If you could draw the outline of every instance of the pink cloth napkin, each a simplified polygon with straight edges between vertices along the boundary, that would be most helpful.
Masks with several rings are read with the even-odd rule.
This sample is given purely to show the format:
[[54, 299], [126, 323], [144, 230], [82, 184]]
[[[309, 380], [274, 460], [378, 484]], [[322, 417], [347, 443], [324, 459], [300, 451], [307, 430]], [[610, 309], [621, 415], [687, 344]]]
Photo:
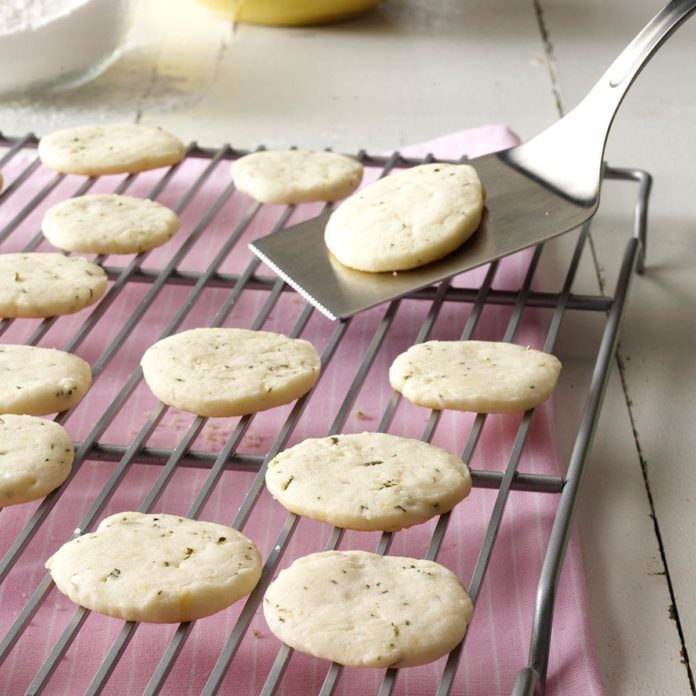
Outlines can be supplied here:
[[[526, 664], [537, 579], [557, 505], [556, 495], [512, 492], [487, 576], [482, 589], [452, 693], [485, 696], [510, 693], [517, 671]], [[547, 693], [568, 696], [602, 694], [590, 630], [579, 543], [572, 537], [557, 598]], [[115, 468], [115, 464], [86, 461], [0, 588], [0, 630], [4, 634], [45, 573], [42, 563], [72, 534]], [[73, 439], [83, 440], [191, 290], [173, 285], [163, 291], [65, 424]], [[326, 434], [385, 308], [378, 308], [355, 317], [288, 442]], [[403, 300], [394, 323], [351, 410], [344, 433], [375, 429], [392, 393], [386, 377], [391, 360], [412, 343], [430, 303]], [[76, 607], [53, 589], [0, 670], [0, 690], [6, 694], [22, 693], [73, 615]], [[165, 685], [164, 694], [199, 694], [244, 604], [239, 604], [196, 623]], [[118, 620], [91, 613], [45, 689], [48, 694], [82, 694], [124, 624]], [[468, 585], [497, 492], [477, 489], [454, 510], [438, 561], [453, 570]], [[141, 624], [106, 686], [105, 694], [134, 694], [143, 691], [176, 627]], [[262, 687], [281, 643], [269, 632], [259, 609], [223, 682], [222, 693], [255, 694]], [[458, 133], [403, 151], [408, 154], [453, 158], [483, 154], [513, 145], [517, 138], [503, 126], [489, 126]], [[248, 197], [234, 193], [177, 268], [184, 271], [204, 268], [251, 207]], [[121, 294], [75, 352], [93, 364], [146, 294], [149, 285], [134, 284]], [[536, 412], [519, 471], [559, 475], [562, 471], [554, 448], [552, 406], [549, 401]], [[145, 267], [162, 268], [229, 182], [226, 164], [218, 166], [182, 216], [182, 232], [164, 247], [149, 254]], [[470, 465], [474, 468], [501, 471], [506, 465], [520, 416], [490, 416]], [[157, 402], [141, 381], [99, 441], [106, 443], [130, 443]], [[230, 524], [254, 476], [252, 472], [225, 472], [199, 518]], [[243, 530], [267, 557], [288, 514], [264, 491]], [[138, 509], [162, 470], [159, 466], [133, 465], [100, 517], [124, 510]], [[185, 514], [206, 478], [207, 470], [179, 467], [152, 511]], [[295, 653], [278, 693], [304, 696], [319, 691], [328, 663]], [[256, 415], [238, 452], [264, 455], [273, 444], [291, 406]], [[1, 246], [3, 252], [22, 249], [38, 230], [42, 213], [50, 204], [73, 194], [82, 180], [68, 176]], [[221, 268], [222, 272], [241, 272], [251, 260], [245, 241], [268, 233], [283, 209], [265, 205]], [[302, 519], [281, 561], [281, 569], [300, 555], [323, 549], [331, 530], [327, 526]], [[432, 664], [400, 671], [395, 692], [413, 696], [433, 692], [444, 668], [444, 658]], [[461, 454], [474, 418], [468, 414], [444, 412], [433, 443]], [[208, 325], [229, 292], [225, 289], [206, 289], [178, 330]], [[173, 447], [194, 419], [170, 408], [146, 445]], [[434, 527], [434, 521], [396, 534], [390, 554], [422, 557]], [[470, 310], [468, 305], [450, 302], [443, 307], [430, 338], [458, 339]], [[262, 328], [289, 332], [305, 304], [295, 293], [284, 293]], [[53, 174], [40, 167], [17, 193], [0, 204], [0, 230], [22, 206]], [[345, 670], [337, 689], [338, 694], [376, 694], [383, 675], [381, 670]], [[420, 438], [430, 412], [402, 401], [389, 432]], [[223, 325], [248, 328], [267, 298], [267, 292], [244, 291]], [[158, 200], [173, 206], [208, 163], [194, 159], [183, 164]], [[38, 504], [3, 509], [0, 530], [0, 552], [5, 552]], [[192, 449], [219, 451], [239, 419], [209, 420]], [[487, 306], [473, 338], [502, 339], [511, 308]], [[503, 260], [493, 285], [497, 288], [519, 288], [530, 254], [524, 252]], [[39, 344], [63, 349], [91, 310], [58, 320]], [[529, 309], [514, 341], [541, 348], [547, 315]], [[336, 326], [315, 312], [303, 335], [322, 352]], [[347, 532], [339, 548], [375, 550], [379, 535]], [[25, 341], [38, 322], [16, 320], [1, 341]], [[140, 175], [128, 193], [145, 196], [162, 172]], [[457, 286], [478, 287], [486, 270], [477, 269], [454, 280]], [[20, 155], [2, 171], [9, 186], [28, 159]], [[92, 191], [112, 191], [122, 177], [103, 177]], [[319, 206], [300, 206], [290, 222], [313, 216]], [[128, 262], [111, 256], [109, 266]], [[374, 180], [379, 171], [369, 170], [366, 181]], [[52, 250], [44, 241], [38, 250]]]

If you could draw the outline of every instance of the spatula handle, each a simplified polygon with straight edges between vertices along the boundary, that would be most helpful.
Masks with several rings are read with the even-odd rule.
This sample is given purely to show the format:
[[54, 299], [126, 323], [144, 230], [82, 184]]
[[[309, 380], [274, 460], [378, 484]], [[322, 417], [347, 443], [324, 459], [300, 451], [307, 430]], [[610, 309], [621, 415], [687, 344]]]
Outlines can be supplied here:
[[590, 99], [597, 91], [604, 94], [613, 93], [614, 104], [608, 103], [608, 118], [607, 129], [620, 102], [638, 74], [657, 50], [686, 19], [696, 10], [696, 0], [671, 0], [641, 31], [622, 52], [612, 64], [585, 99]]
[[562, 119], [531, 140], [510, 151], [509, 159], [513, 164], [580, 205], [589, 208], [597, 205], [602, 163], [607, 136], [617, 110], [633, 81], [654, 53], [669, 37], [696, 9], [696, 0], [672, 0], [654, 17], [623, 51], [581, 102]]

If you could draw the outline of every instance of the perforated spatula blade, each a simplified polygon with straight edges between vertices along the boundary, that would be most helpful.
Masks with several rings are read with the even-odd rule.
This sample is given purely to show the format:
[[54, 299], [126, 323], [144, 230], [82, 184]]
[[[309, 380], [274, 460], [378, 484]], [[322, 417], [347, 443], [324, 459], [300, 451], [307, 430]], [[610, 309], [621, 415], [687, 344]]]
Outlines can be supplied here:
[[461, 247], [442, 259], [416, 269], [391, 273], [367, 273], [348, 268], [333, 258], [324, 242], [324, 231], [329, 213], [254, 241], [250, 245], [253, 252], [302, 295], [331, 319], [341, 319], [559, 235], [579, 226], [594, 214], [598, 206], [602, 161], [606, 139], [616, 111], [632, 82], [652, 55], [680, 24], [696, 10], [696, 0], [672, 0], [632, 41], [578, 106], [565, 117], [530, 141], [504, 151], [471, 160], [486, 190], [486, 207], [480, 228]]

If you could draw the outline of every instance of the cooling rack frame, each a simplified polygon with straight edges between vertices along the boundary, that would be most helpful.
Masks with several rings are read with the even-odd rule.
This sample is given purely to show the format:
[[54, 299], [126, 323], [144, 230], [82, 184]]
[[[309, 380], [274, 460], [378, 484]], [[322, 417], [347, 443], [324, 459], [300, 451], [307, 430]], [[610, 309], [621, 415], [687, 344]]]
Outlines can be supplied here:
[[[502, 471], [472, 470], [474, 486], [499, 490], [474, 572], [468, 586], [473, 602], [478, 598], [511, 490], [542, 492], [558, 496], [558, 507], [539, 580], [527, 667], [521, 665], [513, 691], [516, 696], [530, 695], [543, 689], [548, 664], [555, 596], [593, 436], [597, 425], [632, 276], [642, 270], [647, 232], [647, 208], [652, 178], [644, 171], [604, 167], [604, 178], [637, 183], [632, 237], [628, 238], [613, 297], [572, 294], [572, 285], [590, 230], [591, 221], [576, 232], [578, 237], [560, 292], [540, 292], [531, 286], [544, 245], [534, 248], [523, 284], [517, 292], [492, 288], [498, 262], [491, 263], [480, 287], [452, 287], [448, 281], [406, 296], [430, 304], [414, 342], [426, 340], [444, 302], [458, 302], [472, 307], [460, 338], [470, 338], [485, 304], [508, 305], [512, 311], [503, 340], [512, 341], [526, 308], [545, 308], [553, 312], [543, 349], [552, 351], [566, 310], [602, 313], [606, 318], [586, 401], [565, 477], [519, 473], [517, 468], [534, 412], [527, 412], [521, 419], [507, 467]], [[81, 464], [87, 460], [117, 463], [114, 473], [79, 526], [79, 534], [95, 523], [131, 462], [158, 465], [163, 472], [140, 509], [147, 510], [154, 504], [176, 467], [192, 467], [209, 470], [207, 481], [188, 512], [193, 518], [200, 512], [221, 473], [227, 470], [257, 471], [253, 483], [231, 526], [243, 527], [261, 491], [266, 464], [286, 443], [310, 396], [298, 400], [266, 456], [236, 454], [235, 450], [254, 416], [243, 417], [225, 444], [217, 453], [190, 448], [207, 419], [197, 417], [174, 448], [146, 447], [148, 436], [157, 426], [167, 408], [160, 404], [132, 441], [112, 445], [99, 439], [141, 378], [140, 369], [134, 371], [115, 399], [96, 422], [89, 436], [76, 444], [74, 472], [62, 488], [68, 487]], [[105, 268], [113, 285], [64, 350], [70, 351], [79, 346], [125, 286], [139, 283], [147, 288], [143, 305], [125, 323], [92, 367], [95, 381], [146, 311], [148, 304], [167, 286], [185, 286], [190, 292], [167, 326], [166, 334], [175, 332], [204, 288], [224, 288], [231, 291], [210, 325], [220, 325], [242, 292], [260, 290], [269, 294], [251, 328], [260, 328], [280, 296], [292, 290], [279, 278], [259, 272], [261, 262], [253, 256], [242, 274], [219, 272], [220, 262], [229, 254], [260, 205], [254, 204], [208, 267], [199, 272], [180, 270], [177, 265], [233, 193], [231, 182], [189, 233], [188, 238], [166, 266], [154, 269], [142, 267], [147, 253], [136, 256], [126, 267], [112, 266], [104, 256], [97, 259]], [[202, 691], [207, 694], [216, 693], [298, 521], [291, 513], [266, 561], [261, 581], [245, 605]], [[400, 299], [389, 303], [328, 433], [339, 432], [399, 307]], [[246, 153], [226, 145], [214, 150], [193, 145], [188, 146], [186, 157], [206, 160], [206, 165], [174, 209], [183, 211], [219, 165]], [[88, 611], [79, 608], [29, 685], [27, 693], [41, 693], [87, 617]], [[61, 489], [46, 497], [0, 562], [0, 584], [52, 511], [61, 495]], [[0, 662], [7, 658], [52, 587], [49, 575], [45, 575], [0, 643]], [[192, 624], [182, 624], [175, 632], [147, 686], [146, 693], [159, 693], [184, 645]], [[138, 626], [127, 622], [92, 680], [88, 693], [100, 693]], [[0, 246], [65, 177], [57, 173], [0, 231]], [[417, 165], [432, 158], [408, 158], [397, 152], [381, 158], [360, 151], [356, 156], [369, 167], [380, 167], [383, 176], [393, 168]], [[12, 138], [0, 136], [0, 168], [21, 153], [32, 152], [38, 141], [33, 135]], [[275, 694], [293, 651], [282, 645], [261, 693]], [[19, 192], [41, 164], [35, 156], [0, 195], [0, 203]], [[332, 360], [351, 319], [333, 324], [322, 358], [323, 366]], [[449, 694], [462, 650], [462, 644], [450, 654], [436, 693]], [[440, 516], [425, 557], [434, 560], [445, 533], [449, 514]], [[469, 462], [487, 418], [478, 414], [461, 457]], [[328, 670], [320, 694], [333, 694], [343, 669], [333, 664]], [[400, 400], [395, 393], [375, 429], [386, 432]], [[153, 200], [161, 193], [181, 164], [166, 170], [148, 194]], [[399, 670], [386, 669], [379, 694], [392, 694]], [[306, 304], [290, 335], [299, 336], [315, 310]], [[50, 329], [54, 319], [41, 321], [27, 342], [36, 345]], [[421, 439], [431, 440], [441, 413], [432, 411]], [[383, 533], [376, 552], [388, 553], [394, 534]], [[123, 177], [114, 193], [125, 193], [137, 175]], [[283, 229], [294, 207], [286, 207], [273, 228]], [[86, 194], [96, 180], [87, 177], [72, 195]], [[341, 541], [343, 530], [334, 529], [326, 548], [335, 548]], [[38, 231], [25, 250], [35, 249], [43, 239]], [[0, 321], [0, 334], [6, 331], [12, 320]], [[56, 418], [60, 423], [70, 416], [67, 411]]]

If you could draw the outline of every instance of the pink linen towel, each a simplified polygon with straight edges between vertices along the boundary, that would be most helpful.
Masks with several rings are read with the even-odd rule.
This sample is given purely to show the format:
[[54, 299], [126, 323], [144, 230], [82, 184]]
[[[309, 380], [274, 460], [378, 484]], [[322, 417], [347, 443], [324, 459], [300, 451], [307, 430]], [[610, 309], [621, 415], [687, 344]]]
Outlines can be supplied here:
[[[490, 696], [509, 694], [518, 670], [526, 664], [537, 579], [556, 510], [557, 495], [512, 491], [452, 691], [457, 695]], [[557, 597], [547, 690], [550, 695], [585, 696], [602, 693], [591, 634], [579, 544], [572, 536]], [[115, 463], [86, 461], [0, 588], [0, 631], [4, 634], [45, 573], [42, 563], [74, 531], [113, 471]], [[167, 285], [95, 382], [90, 392], [64, 423], [73, 440], [82, 441], [136, 368], [144, 350], [159, 337], [191, 289]], [[325, 436], [385, 309], [379, 307], [355, 317], [290, 437], [289, 446], [309, 436]], [[342, 430], [349, 433], [375, 429], [392, 395], [386, 375], [391, 361], [413, 342], [430, 303], [411, 300], [401, 302], [394, 322], [371, 367]], [[75, 613], [74, 605], [53, 589], [0, 670], [0, 691], [7, 695], [22, 693]], [[239, 604], [196, 623], [162, 691], [176, 696], [200, 692], [244, 604]], [[51, 694], [83, 694], [123, 625], [121, 621], [91, 613], [43, 692]], [[470, 497], [454, 510], [438, 559], [468, 585], [497, 492], [474, 488]], [[117, 695], [142, 693], [174, 631], [174, 626], [140, 625], [102, 693]], [[280, 646], [258, 610], [223, 683], [221, 693], [258, 694]], [[459, 132], [403, 151], [406, 155], [456, 159], [465, 154], [472, 157], [516, 144], [514, 134], [499, 125]], [[250, 209], [250, 199], [236, 192], [223, 206], [177, 268], [181, 271], [204, 269]], [[75, 352], [94, 364], [121, 327], [137, 309], [150, 286], [133, 282], [121, 293]], [[218, 166], [182, 214], [182, 233], [147, 257], [145, 268], [162, 268], [229, 183], [227, 164]], [[528, 473], [559, 475], [563, 472], [555, 450], [551, 402], [537, 409], [519, 470]], [[502, 471], [506, 466], [520, 416], [490, 416], [470, 464], [475, 469]], [[141, 381], [98, 441], [127, 445], [140, 432], [157, 402]], [[224, 473], [199, 517], [230, 525], [255, 474], [230, 470]], [[264, 490], [243, 530], [268, 557], [288, 514]], [[152, 510], [184, 515], [206, 479], [206, 469], [179, 466]], [[99, 517], [140, 507], [163, 467], [134, 464]], [[278, 693], [296, 696], [318, 693], [327, 670], [326, 662], [294, 653]], [[265, 455], [276, 439], [291, 406], [256, 415], [237, 450], [239, 454]], [[246, 241], [269, 232], [283, 210], [277, 206], [263, 206], [219, 270], [239, 274], [251, 260]], [[38, 230], [41, 216], [48, 205], [73, 194], [82, 179], [68, 176], [2, 244], [2, 252], [22, 249]], [[298, 556], [323, 549], [330, 532], [329, 527], [302, 519], [279, 563], [282, 569]], [[444, 658], [432, 664], [400, 671], [395, 693], [416, 696], [433, 693], [444, 668]], [[443, 412], [432, 442], [453, 452], [462, 453], [474, 418], [469, 414]], [[204, 290], [177, 331], [209, 324], [229, 293], [228, 287]], [[174, 447], [194, 418], [171, 408], [146, 442], [148, 447]], [[305, 303], [294, 293], [286, 292], [278, 301], [261, 328], [289, 333]], [[222, 325], [249, 328], [268, 297], [266, 291], [245, 290]], [[53, 174], [40, 167], [18, 192], [0, 204], [1, 230]], [[453, 301], [443, 306], [430, 338], [458, 339], [471, 306]], [[158, 200], [173, 207], [207, 165], [205, 160], [189, 160], [176, 172]], [[420, 438], [431, 412], [401, 401], [389, 430], [396, 434]], [[382, 670], [344, 670], [336, 694], [376, 694], [383, 675]], [[390, 554], [423, 557], [435, 522], [396, 534]], [[210, 419], [191, 447], [195, 450], [220, 451], [239, 419]], [[0, 551], [4, 553], [37, 507], [34, 503], [2, 510]], [[90, 309], [58, 320], [38, 344], [62, 349], [89, 315]], [[514, 290], [521, 284], [531, 254], [523, 252], [501, 262], [493, 287]], [[511, 308], [486, 306], [473, 338], [501, 340]], [[541, 348], [545, 326], [542, 312], [527, 310], [514, 342]], [[314, 313], [302, 335], [322, 352], [337, 325]], [[339, 548], [375, 550], [379, 535], [347, 532]], [[25, 342], [37, 322], [14, 322], [1, 341]], [[139, 175], [128, 194], [145, 196], [162, 172]], [[487, 269], [479, 269], [456, 278], [455, 286], [478, 288]], [[8, 186], [28, 160], [23, 156], [14, 158], [3, 172]], [[112, 191], [123, 178], [103, 177], [92, 191]], [[292, 215], [291, 223], [314, 215], [318, 206], [300, 206]], [[110, 256], [107, 265], [125, 265], [125, 261]], [[376, 167], [365, 179], [373, 180], [380, 173]], [[44, 240], [38, 250], [52, 250]]]

